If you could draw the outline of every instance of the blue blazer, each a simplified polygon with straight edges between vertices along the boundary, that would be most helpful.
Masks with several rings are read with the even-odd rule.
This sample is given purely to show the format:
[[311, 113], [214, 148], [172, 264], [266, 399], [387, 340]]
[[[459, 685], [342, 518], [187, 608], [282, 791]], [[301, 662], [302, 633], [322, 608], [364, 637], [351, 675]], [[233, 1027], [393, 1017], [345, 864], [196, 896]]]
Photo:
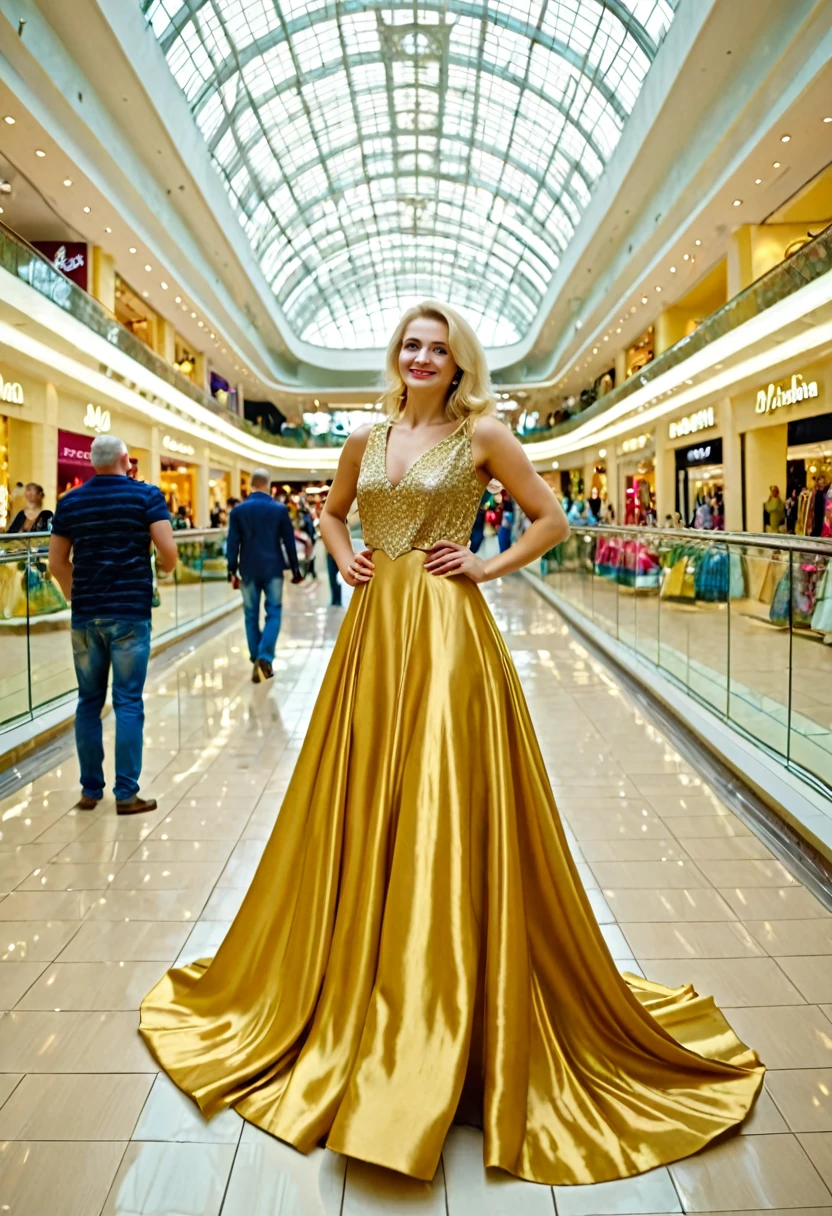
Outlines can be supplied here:
[[254, 491], [246, 500], [234, 507], [230, 514], [227, 544], [228, 575], [240, 574], [242, 581], [266, 582], [281, 575], [286, 568], [290, 568], [296, 577], [301, 577], [293, 528], [288, 509], [265, 492]]

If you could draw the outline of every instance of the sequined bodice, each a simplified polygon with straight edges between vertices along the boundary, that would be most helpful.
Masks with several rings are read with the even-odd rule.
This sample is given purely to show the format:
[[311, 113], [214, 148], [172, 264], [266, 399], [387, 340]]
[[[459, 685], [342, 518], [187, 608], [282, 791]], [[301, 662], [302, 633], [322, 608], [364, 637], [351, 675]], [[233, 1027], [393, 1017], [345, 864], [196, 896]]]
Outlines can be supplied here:
[[387, 477], [386, 462], [389, 421], [377, 424], [370, 432], [362, 459], [357, 486], [357, 500], [364, 541], [368, 548], [383, 550], [392, 560], [412, 549], [426, 550], [441, 540], [464, 544], [468, 543], [483, 491], [473, 460], [468, 426], [464, 424], [416, 459], [395, 487]]

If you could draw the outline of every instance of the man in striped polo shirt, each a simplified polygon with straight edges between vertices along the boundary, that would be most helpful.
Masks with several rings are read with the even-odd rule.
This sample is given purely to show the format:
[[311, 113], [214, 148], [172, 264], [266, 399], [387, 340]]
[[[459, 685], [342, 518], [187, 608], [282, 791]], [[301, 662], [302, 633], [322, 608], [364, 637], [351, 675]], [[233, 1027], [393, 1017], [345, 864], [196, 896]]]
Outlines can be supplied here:
[[160, 489], [130, 478], [130, 458], [124, 441], [105, 434], [93, 440], [90, 459], [96, 476], [60, 499], [53, 521], [49, 555], [50, 567], [71, 605], [73, 654], [79, 694], [74, 728], [81, 773], [82, 796], [77, 805], [82, 810], [93, 810], [104, 794], [102, 711], [111, 667], [113, 675], [112, 698], [116, 727], [114, 795], [118, 814], [131, 814], [156, 809], [156, 801], [139, 798], [144, 719], [143, 692], [150, 651], [152, 585], [151, 541], [156, 548], [158, 568], [169, 573], [176, 566], [177, 552], [168, 509]]

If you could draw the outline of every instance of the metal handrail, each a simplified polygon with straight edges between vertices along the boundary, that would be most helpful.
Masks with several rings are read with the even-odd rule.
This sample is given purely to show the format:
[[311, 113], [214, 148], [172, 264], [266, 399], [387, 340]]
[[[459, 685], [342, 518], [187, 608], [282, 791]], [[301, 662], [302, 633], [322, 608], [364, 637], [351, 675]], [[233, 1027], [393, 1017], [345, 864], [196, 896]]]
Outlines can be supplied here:
[[807, 536], [801, 537], [790, 534], [772, 533], [737, 533], [691, 528], [662, 528], [658, 526], [610, 525], [599, 523], [595, 525], [570, 525], [572, 532], [588, 539], [602, 534], [613, 534], [635, 539], [655, 537], [661, 540], [671, 540], [679, 538], [700, 543], [707, 542], [756, 548], [775, 549], [804, 553], [809, 549], [820, 551], [820, 555], [832, 558], [832, 540]]

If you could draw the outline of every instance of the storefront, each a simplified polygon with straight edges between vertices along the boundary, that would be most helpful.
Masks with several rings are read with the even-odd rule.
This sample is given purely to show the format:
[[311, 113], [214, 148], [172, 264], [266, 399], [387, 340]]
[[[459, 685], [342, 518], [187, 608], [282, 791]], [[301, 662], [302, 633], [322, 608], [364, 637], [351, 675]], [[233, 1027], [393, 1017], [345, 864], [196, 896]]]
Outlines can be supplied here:
[[228, 500], [231, 495], [231, 471], [211, 466], [209, 470], [209, 507], [212, 518], [216, 519], [217, 515], [221, 512], [225, 513]]
[[656, 461], [655, 436], [649, 432], [626, 438], [616, 449], [616, 463], [618, 472], [620, 515], [619, 522], [629, 525], [643, 525], [655, 519], [656, 497]]
[[676, 449], [675, 457], [676, 471], [676, 509], [684, 526], [724, 530], [724, 491], [723, 442], [721, 438], [702, 440], [692, 445]]
[[181, 508], [193, 523], [196, 512], [198, 475], [198, 466], [193, 459], [195, 452], [195, 445], [166, 433], [162, 439], [162, 445], [160, 487], [165, 497], [172, 516], [177, 516]]
[[832, 534], [832, 400], [829, 393], [830, 365], [828, 361], [792, 369], [737, 396], [733, 401], [734, 422], [741, 439], [744, 520], [743, 527], [750, 531], [781, 531], [816, 536]]

